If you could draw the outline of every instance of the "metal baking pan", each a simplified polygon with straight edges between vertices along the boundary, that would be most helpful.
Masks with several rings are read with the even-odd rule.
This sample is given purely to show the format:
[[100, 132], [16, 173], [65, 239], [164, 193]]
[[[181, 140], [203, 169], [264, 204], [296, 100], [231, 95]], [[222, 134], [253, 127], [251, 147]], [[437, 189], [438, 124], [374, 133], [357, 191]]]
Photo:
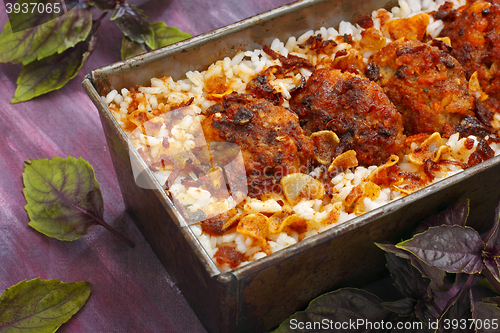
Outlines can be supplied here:
[[[248, 19], [156, 51], [92, 71], [84, 79], [83, 86], [99, 111], [103, 127], [126, 206], [133, 219], [207, 330], [211, 332], [256, 332], [271, 329], [323, 292], [345, 285], [358, 286], [375, 278], [384, 271], [383, 253], [372, 243], [378, 241], [398, 241], [409, 233], [417, 222], [460, 198], [470, 198], [471, 208], [469, 223], [480, 229], [493, 218], [492, 208], [497, 203], [500, 192], [500, 157], [496, 157], [408, 196], [377, 209], [271, 255], [230, 272], [221, 274], [189, 228], [185, 226], [181, 216], [139, 156], [118, 124], [100, 97], [113, 89], [149, 84], [150, 78], [168, 75], [179, 80], [187, 70], [204, 70], [215, 61], [234, 54], [241, 49], [251, 50], [270, 44], [275, 37], [285, 40], [290, 36], [298, 36], [308, 30], [332, 26], [337, 27], [341, 20], [353, 22], [360, 15], [382, 7], [389, 8], [395, 4], [384, 0], [372, 0], [360, 1], [344, 0], [322, 1], [306, 0], [283, 6]], [[142, 164], [146, 171], [142, 180], [151, 186], [136, 186], [131, 165], [131, 158]]]

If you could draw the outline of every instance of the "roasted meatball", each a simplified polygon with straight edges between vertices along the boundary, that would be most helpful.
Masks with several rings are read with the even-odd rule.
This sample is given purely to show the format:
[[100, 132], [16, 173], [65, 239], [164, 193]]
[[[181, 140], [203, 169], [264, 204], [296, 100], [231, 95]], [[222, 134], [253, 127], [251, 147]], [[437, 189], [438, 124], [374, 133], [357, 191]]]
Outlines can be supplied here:
[[307, 134], [323, 130], [330, 130], [336, 133], [340, 141], [333, 156], [337, 156], [346, 151], [352, 149], [356, 151], [359, 164], [368, 166], [385, 162], [389, 156], [401, 150], [404, 144], [403, 125], [401, 116], [379, 86], [369, 80], [346, 72], [342, 74], [340, 70], [319, 69], [308, 79], [305, 89], [292, 98], [290, 103], [291, 107], [299, 116]]
[[469, 91], [464, 69], [457, 60], [441, 48], [414, 40], [400, 39], [387, 45], [375, 54], [371, 56], [369, 65], [370, 71], [367, 75], [378, 83], [402, 115], [405, 133], [409, 135], [424, 133], [443, 132], [446, 123], [454, 127], [459, 123], [464, 116], [473, 113], [474, 100]]
[[444, 17], [445, 27], [440, 34], [450, 38], [453, 49], [451, 53], [467, 70], [467, 78], [477, 71], [480, 84], [484, 92], [492, 97], [500, 99], [500, 5], [482, 1], [478, 1], [463, 9], [453, 16]]
[[279, 180], [287, 174], [301, 171], [307, 173], [307, 166], [313, 155], [313, 141], [305, 135], [299, 124], [299, 119], [294, 113], [280, 106], [275, 105], [263, 99], [257, 99], [247, 95], [233, 93], [224, 97], [222, 102], [214, 105], [207, 110], [208, 116], [202, 121], [202, 127], [207, 141], [224, 141], [234, 143], [240, 147], [244, 161], [249, 185], [249, 191], [252, 192], [252, 187], [264, 187], [279, 184]]

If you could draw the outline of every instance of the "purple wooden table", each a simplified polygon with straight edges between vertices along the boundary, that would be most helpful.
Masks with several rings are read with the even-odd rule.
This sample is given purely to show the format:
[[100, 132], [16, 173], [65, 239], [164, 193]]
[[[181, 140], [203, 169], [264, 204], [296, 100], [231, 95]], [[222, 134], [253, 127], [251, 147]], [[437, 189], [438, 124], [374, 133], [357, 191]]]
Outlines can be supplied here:
[[[97, 48], [79, 74], [62, 89], [23, 103], [11, 104], [21, 66], [0, 63], [0, 292], [24, 279], [29, 280], [39, 276], [43, 279], [59, 279], [66, 282], [88, 281], [93, 284], [91, 296], [84, 307], [57, 332], [206, 332], [203, 327], [125, 210], [124, 205], [96, 109], [81, 87], [83, 76], [91, 70], [120, 60], [121, 31], [106, 18], [100, 29]], [[103, 194], [105, 206], [105, 221], [135, 242], [136, 247], [131, 249], [99, 225], [86, 236], [74, 242], [64, 242], [46, 237], [28, 226], [29, 221], [24, 205], [22, 174], [24, 169], [23, 160], [41, 158], [64, 157], [68, 155], [85, 159], [93, 166]], [[289, 0], [268, 0], [242, 1], [235, 0], [207, 1], [199, 0], [133, 1], [154, 21], [163, 20], [170, 26], [175, 26], [194, 35], [209, 31], [290, 2]], [[4, 26], [7, 21], [5, 8], [0, 1], [0, 26]]]

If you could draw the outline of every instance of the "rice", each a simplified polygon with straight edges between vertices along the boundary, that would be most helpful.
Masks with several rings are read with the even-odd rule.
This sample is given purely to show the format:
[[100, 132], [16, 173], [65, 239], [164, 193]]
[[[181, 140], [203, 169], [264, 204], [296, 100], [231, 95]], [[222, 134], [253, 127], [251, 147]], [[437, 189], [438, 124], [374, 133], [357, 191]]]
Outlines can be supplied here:
[[[232, 57], [226, 57], [214, 63], [205, 71], [188, 71], [185, 78], [175, 82], [171, 77], [151, 78], [151, 87], [140, 87], [136, 90], [123, 88], [120, 92], [114, 90], [102, 97], [121, 126], [126, 129], [135, 147], [152, 160], [160, 155], [165, 145], [189, 150], [199, 146], [200, 124], [207, 109], [217, 102], [206, 92], [206, 86], [211, 79], [223, 76], [228, 80], [228, 92], [244, 93], [246, 84], [262, 71], [272, 66], [280, 65], [280, 61], [272, 58], [260, 49], [250, 51], [241, 51]], [[278, 233], [269, 233], [265, 245], [257, 238], [242, 234], [234, 227], [224, 234], [217, 236], [206, 233], [199, 224], [190, 224], [190, 228], [210, 257], [217, 263], [215, 256], [221, 247], [231, 247], [244, 256], [240, 266], [262, 258], [349, 220], [359, 215], [373, 210], [419, 189], [408, 183], [390, 187], [368, 188], [366, 184], [375, 176], [382, 166], [371, 166], [345, 170], [335, 175], [329, 184], [334, 197], [331, 202], [304, 198], [290, 207], [289, 213], [308, 222], [306, 230], [285, 229]], [[270, 198], [263, 200], [247, 197], [239, 201], [231, 197], [221, 198], [200, 187], [183, 185], [187, 180], [195, 182], [200, 180], [192, 171], [183, 173], [168, 185], [169, 178], [174, 172], [170, 170], [158, 170], [153, 173], [158, 181], [174, 199], [187, 208], [188, 213], [195, 213], [200, 210], [204, 211], [207, 218], [230, 209], [235, 209], [240, 218], [254, 214], [272, 217], [284, 210], [281, 198]], [[337, 30], [333, 27], [321, 27], [317, 30], [310, 30], [297, 37], [293, 36], [284, 42], [275, 38], [269, 48], [285, 57], [291, 55], [307, 59], [315, 66], [329, 56], [314, 52], [299, 46], [315, 35], [321, 34], [322, 38], [339, 41], [332, 51], [334, 55], [340, 51], [353, 49], [352, 45], [341, 40], [350, 34], [355, 41], [360, 41], [364, 28], [342, 20]], [[170, 129], [163, 125], [150, 135], [130, 130], [130, 114], [136, 112], [150, 112], [158, 110], [168, 115], [172, 105], [189, 104], [188, 110]], [[383, 10], [373, 11], [371, 15], [374, 28], [382, 32], [381, 17], [385, 15], [390, 21], [413, 16], [428, 11], [437, 10], [444, 0], [398, 0], [399, 6], [387, 11]], [[457, 132], [447, 139], [442, 138], [443, 153], [442, 158], [465, 163], [476, 150], [479, 140], [473, 136], [460, 139]], [[284, 97], [282, 106], [287, 107], [293, 89], [309, 78], [312, 72], [302, 67], [296, 75], [271, 81], [270, 85]], [[424, 143], [414, 142], [407, 150], [397, 164], [403, 172], [416, 173], [419, 169], [417, 148]], [[464, 170], [459, 166], [451, 163], [437, 173], [431, 183], [444, 179]], [[425, 32], [433, 38], [438, 37], [444, 26], [442, 20], [434, 20], [431, 16]], [[363, 192], [352, 210], [344, 205], [357, 190]], [[321, 167], [309, 172], [310, 179], [319, 179], [322, 175]], [[365, 64], [375, 51], [359, 50]], [[495, 114], [492, 123], [493, 128], [500, 128], [500, 114]], [[500, 143], [490, 143], [496, 157], [500, 154]], [[221, 273], [230, 270], [231, 266], [226, 263], [218, 263]], [[455, 8], [465, 4], [465, 0], [454, 1]], [[387, 42], [391, 42], [390, 36], [385, 35]]]

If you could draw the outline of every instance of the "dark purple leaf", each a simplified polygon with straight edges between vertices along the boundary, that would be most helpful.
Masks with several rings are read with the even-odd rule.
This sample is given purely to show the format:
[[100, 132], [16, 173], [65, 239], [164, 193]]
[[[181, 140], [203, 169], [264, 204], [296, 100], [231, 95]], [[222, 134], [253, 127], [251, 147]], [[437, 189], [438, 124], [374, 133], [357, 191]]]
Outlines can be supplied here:
[[498, 332], [500, 329], [500, 309], [497, 302], [496, 304], [491, 303], [479, 302], [474, 302], [474, 308], [473, 315], [476, 321], [477, 332]]
[[495, 304], [500, 310], [500, 297], [486, 297], [488, 298], [484, 298], [483, 301], [487, 303], [490, 303]]
[[393, 253], [401, 258], [409, 259], [414, 267], [420, 272], [422, 276], [431, 279], [430, 288], [435, 291], [446, 291], [451, 287], [452, 283], [448, 278], [446, 272], [436, 267], [428, 265], [419, 259], [411, 253], [402, 249], [396, 248], [396, 246], [390, 243], [375, 243], [378, 247], [387, 252]]
[[415, 306], [415, 314], [418, 319], [423, 322], [426, 323], [430, 322], [430, 320], [432, 320], [436, 319], [436, 317], [432, 315], [432, 310], [428, 307], [430, 307], [430, 300], [419, 300]]
[[5, 27], [0, 37], [0, 62], [7, 62], [28, 64], [36, 60], [39, 60], [64, 51], [87, 39], [92, 27], [92, 15], [89, 9], [80, 5], [58, 19], [46, 23], [42, 25], [34, 25], [29, 29], [14, 33], [19, 28], [12, 23], [12, 28], [8, 23]]
[[155, 49], [154, 31], [151, 27], [147, 16], [139, 9], [134, 5], [130, 4], [127, 2], [119, 2], [116, 6], [115, 10], [111, 18], [126, 36], [138, 43], [145, 43], [150, 49]]
[[488, 253], [484, 254], [483, 253], [484, 258], [483, 260], [485, 265], [490, 272], [497, 281], [500, 281], [500, 259], [496, 256], [492, 256]]
[[451, 226], [442, 226], [440, 227], [433, 227], [423, 233], [415, 235], [412, 239], [397, 244], [396, 247], [409, 251], [427, 264], [437, 267], [448, 272], [455, 273], [464, 272], [470, 274], [480, 273], [484, 266], [482, 259], [482, 251], [485, 245], [478, 233], [473, 229], [469, 227]]
[[[326, 322], [340, 323], [361, 320], [366, 320], [372, 322], [379, 322], [387, 318], [392, 313], [382, 306], [379, 298], [363, 290], [349, 288], [345, 288], [321, 296], [312, 301], [307, 309], [303, 312], [298, 312], [282, 323], [275, 332], [279, 333], [290, 332], [330, 332], [335, 331], [332, 327], [319, 325]], [[317, 323], [318, 327], [304, 327], [300, 329], [293, 324], [298, 322], [314, 324]], [[341, 332], [367, 332], [364, 326], [359, 326], [355, 329], [348, 328]]]
[[439, 327], [437, 332], [456, 333], [463, 333], [474, 332], [474, 328], [472, 318], [471, 299], [470, 282], [467, 282], [455, 298], [453, 304], [449, 306], [439, 320]]
[[500, 203], [496, 206], [495, 213], [495, 219], [492, 228], [488, 234], [485, 238], [485, 248], [483, 252], [484, 262], [486, 266], [493, 276], [494, 279], [500, 283], [500, 225], [499, 221], [500, 209]]
[[382, 303], [382, 306], [391, 311], [396, 313], [401, 316], [410, 316], [414, 311], [415, 306], [417, 303], [417, 301], [413, 299], [409, 298], [406, 298], [401, 300], [393, 302], [386, 302]]
[[490, 253], [493, 255], [500, 255], [500, 217], [499, 219], [500, 211], [500, 203], [496, 206], [495, 213], [495, 219], [491, 230], [489, 234], [485, 237], [485, 241], [486, 245], [485, 248], [485, 252]]
[[388, 252], [386, 253], [387, 267], [393, 279], [395, 287], [399, 290], [404, 297], [419, 300], [426, 299], [429, 295], [429, 291], [430, 279], [422, 276], [421, 272], [416, 269], [411, 263], [410, 260], [401, 258], [392, 253]]
[[469, 199], [465, 199], [457, 202], [445, 210], [429, 217], [418, 225], [414, 233], [415, 234], [423, 232], [432, 227], [444, 225], [454, 225], [465, 226], [468, 217], [469, 211]]
[[497, 277], [491, 272], [490, 268], [482, 270], [482, 273], [486, 279], [487, 283], [481, 279], [478, 283], [482, 286], [488, 288], [498, 294], [500, 294], [500, 282]]
[[102, 11], [109, 11], [115, 9], [115, 8], [117, 4], [117, 0], [88, 0], [89, 4], [97, 8]]

